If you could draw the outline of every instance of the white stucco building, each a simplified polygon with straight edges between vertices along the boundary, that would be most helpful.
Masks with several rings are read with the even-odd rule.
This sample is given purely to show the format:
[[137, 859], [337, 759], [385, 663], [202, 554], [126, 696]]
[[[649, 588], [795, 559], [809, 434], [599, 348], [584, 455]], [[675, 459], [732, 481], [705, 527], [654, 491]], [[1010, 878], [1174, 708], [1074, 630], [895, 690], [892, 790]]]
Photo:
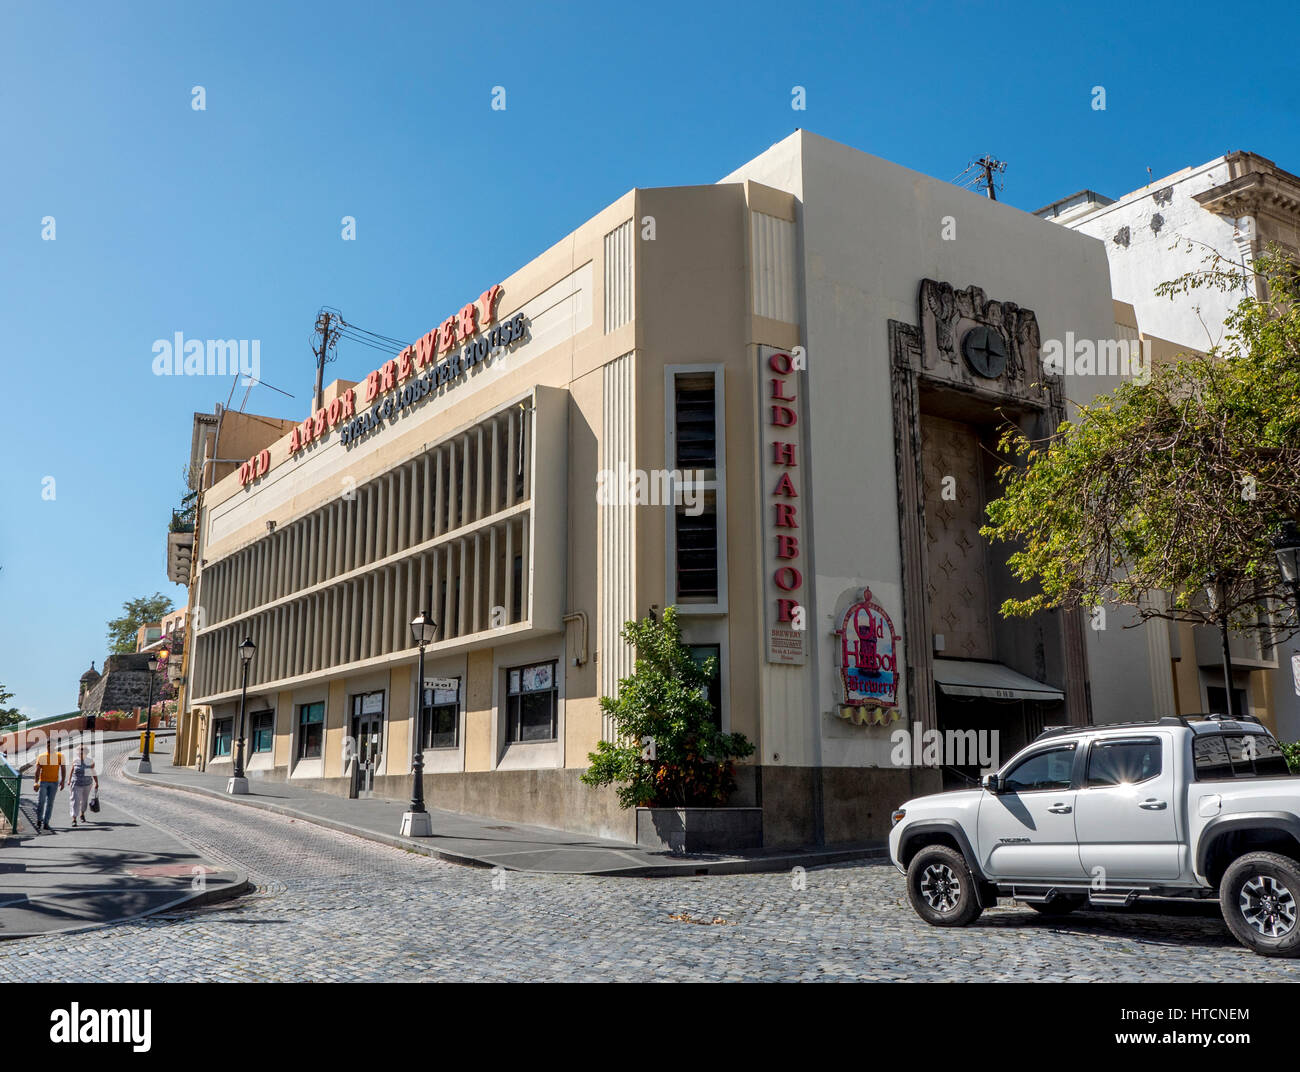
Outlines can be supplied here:
[[[1036, 215], [1102, 241], [1108, 258], [1114, 298], [1133, 307], [1143, 334], [1169, 341], [1165, 349], [1205, 351], [1223, 341], [1225, 317], [1247, 292], [1228, 293], [1208, 288], [1172, 299], [1155, 296], [1158, 284], [1206, 267], [1206, 258], [1217, 255], [1246, 265], [1269, 244], [1275, 244], [1300, 261], [1300, 178], [1253, 152], [1234, 152], [1154, 181], [1115, 200], [1086, 189], [1039, 210]], [[1293, 657], [1300, 652], [1300, 640], [1291, 640], [1268, 652], [1243, 637], [1233, 639], [1234, 683], [1238, 696], [1284, 740], [1300, 740], [1300, 680], [1293, 672]], [[1200, 710], [1221, 709], [1223, 686], [1216, 640], [1208, 629], [1171, 630], [1176, 686], [1184, 714], [1198, 704]]]

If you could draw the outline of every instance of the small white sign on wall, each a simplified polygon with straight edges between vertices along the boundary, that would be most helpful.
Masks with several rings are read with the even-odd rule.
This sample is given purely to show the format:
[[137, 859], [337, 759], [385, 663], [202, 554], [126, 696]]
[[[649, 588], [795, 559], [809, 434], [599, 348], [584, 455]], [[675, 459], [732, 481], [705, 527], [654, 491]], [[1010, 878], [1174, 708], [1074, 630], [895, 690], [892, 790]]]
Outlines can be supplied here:
[[1292, 655], [1291, 664], [1293, 676], [1293, 685], [1297, 696], [1300, 696], [1300, 653]]

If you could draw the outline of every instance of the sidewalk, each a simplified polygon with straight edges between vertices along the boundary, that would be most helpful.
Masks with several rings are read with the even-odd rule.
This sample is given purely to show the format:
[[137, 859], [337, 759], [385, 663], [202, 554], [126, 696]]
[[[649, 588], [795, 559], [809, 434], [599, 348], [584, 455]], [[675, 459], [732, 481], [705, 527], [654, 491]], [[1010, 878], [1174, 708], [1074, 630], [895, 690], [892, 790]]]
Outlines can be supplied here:
[[188, 907], [232, 898], [251, 888], [246, 874], [207, 860], [178, 838], [106, 802], [86, 826], [70, 827], [67, 789], [56, 796], [51, 832], [34, 832], [35, 801], [25, 777], [18, 832], [0, 841], [0, 940], [76, 931], [104, 926], [183, 906]]
[[886, 849], [880, 841], [830, 849], [761, 850], [732, 855], [694, 854], [677, 856], [628, 843], [486, 817], [429, 808], [435, 835], [429, 838], [404, 838], [397, 833], [408, 803], [374, 798], [351, 799], [280, 782], [249, 777], [249, 795], [232, 797], [225, 792], [227, 776], [171, 766], [169, 752], [162, 752], [152, 775], [138, 775], [129, 764], [122, 771], [131, 781], [204, 795], [296, 818], [366, 839], [464, 865], [556, 874], [635, 877], [659, 877], [789, 870], [796, 865], [808, 868], [850, 860], [885, 859]]

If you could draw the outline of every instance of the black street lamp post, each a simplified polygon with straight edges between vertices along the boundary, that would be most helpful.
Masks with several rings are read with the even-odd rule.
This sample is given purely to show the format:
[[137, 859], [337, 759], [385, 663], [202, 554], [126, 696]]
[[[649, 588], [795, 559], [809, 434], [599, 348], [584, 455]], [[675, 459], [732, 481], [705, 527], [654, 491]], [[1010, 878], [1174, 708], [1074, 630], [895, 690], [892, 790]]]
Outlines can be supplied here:
[[1297, 611], [1300, 612], [1300, 531], [1294, 521], [1287, 521], [1273, 541], [1273, 546], [1282, 578], [1290, 589], [1297, 606]]
[[426, 609], [410, 622], [413, 638], [419, 650], [416, 689], [416, 715], [413, 728], [414, 752], [412, 763], [412, 793], [408, 810], [403, 816], [401, 833], [405, 836], [432, 836], [431, 821], [424, 803], [423, 782], [423, 753], [424, 671], [425, 647], [434, 640], [437, 626]]
[[237, 649], [242, 665], [242, 679], [238, 734], [236, 745], [234, 771], [228, 790], [232, 793], [247, 793], [243, 763], [246, 699], [249, 668], [256, 649], [251, 637], [246, 637]]
[[1226, 593], [1221, 587], [1219, 577], [1210, 577], [1205, 584], [1205, 589], [1211, 609], [1218, 618], [1218, 626], [1220, 634], [1222, 665], [1225, 682], [1225, 696], [1226, 714], [1229, 719], [1237, 717], [1232, 676], [1233, 672], [1226, 602]]
[[155, 675], [159, 664], [159, 660], [156, 652], [150, 652], [146, 664], [150, 674], [149, 684], [148, 701], [145, 712], [144, 732], [142, 738], [141, 758], [138, 770], [139, 773], [152, 773], [149, 748], [150, 738], [152, 701]]

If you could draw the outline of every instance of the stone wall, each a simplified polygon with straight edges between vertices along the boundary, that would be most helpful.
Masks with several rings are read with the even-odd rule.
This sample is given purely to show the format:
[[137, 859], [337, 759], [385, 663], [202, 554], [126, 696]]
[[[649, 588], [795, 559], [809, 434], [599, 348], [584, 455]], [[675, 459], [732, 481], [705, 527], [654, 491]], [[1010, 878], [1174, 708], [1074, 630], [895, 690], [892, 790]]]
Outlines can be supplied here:
[[[143, 709], [149, 703], [150, 673], [147, 667], [148, 653], [129, 653], [110, 656], [106, 659], [101, 679], [85, 693], [81, 702], [81, 713], [96, 714], [112, 710], [129, 711], [137, 707]], [[175, 690], [168, 685], [166, 671], [161, 669], [154, 674], [153, 702], [173, 697]]]

